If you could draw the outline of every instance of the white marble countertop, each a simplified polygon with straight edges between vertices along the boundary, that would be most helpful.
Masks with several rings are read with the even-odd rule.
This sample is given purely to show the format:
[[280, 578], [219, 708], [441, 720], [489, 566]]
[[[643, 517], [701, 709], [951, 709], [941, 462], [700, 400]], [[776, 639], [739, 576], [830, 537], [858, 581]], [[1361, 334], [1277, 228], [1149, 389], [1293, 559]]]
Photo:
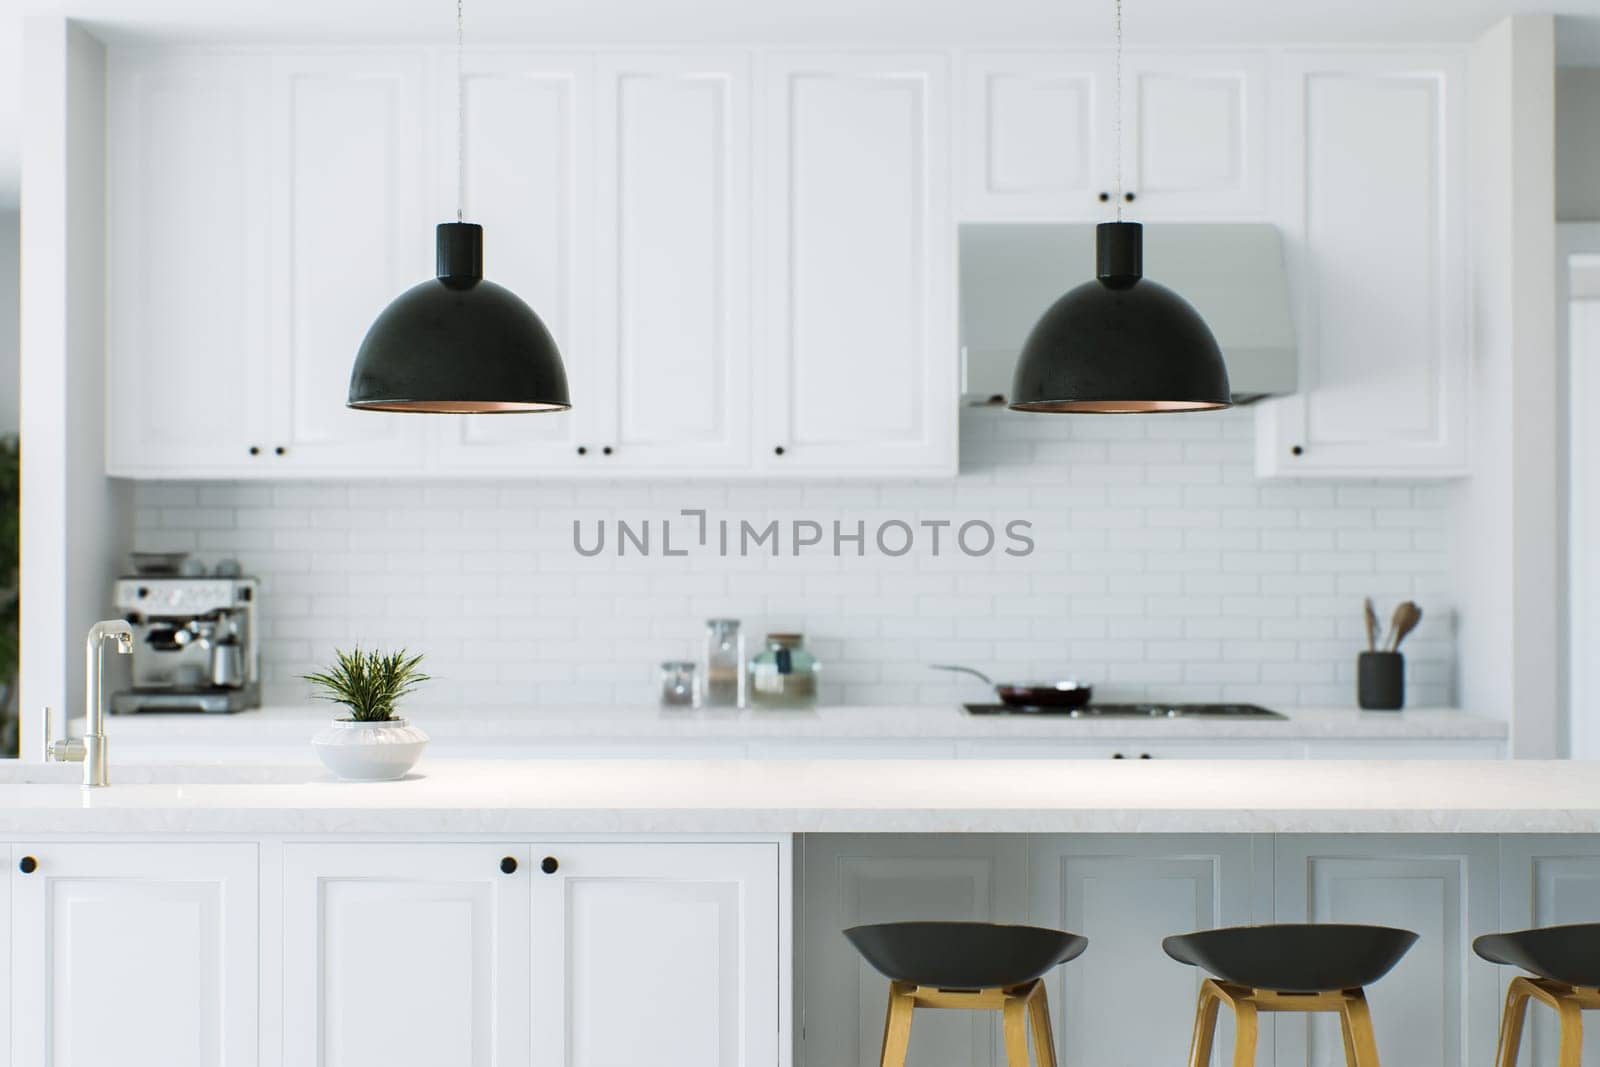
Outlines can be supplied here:
[[[1074, 719], [1059, 715], [972, 715], [953, 705], [834, 706], [799, 712], [754, 710], [674, 710], [651, 706], [565, 706], [479, 711], [419, 709], [410, 716], [437, 744], [490, 742], [510, 745], [586, 741], [1008, 741], [1046, 739], [1062, 742], [1114, 739], [1152, 740], [1502, 740], [1508, 735], [1506, 722], [1453, 709], [1427, 708], [1399, 712], [1364, 712], [1354, 708], [1278, 708], [1288, 720], [1144, 719]], [[300, 745], [334, 714], [331, 705], [272, 706], [232, 715], [139, 714], [110, 717], [107, 727], [113, 746], [132, 744], [147, 752], [151, 742], [186, 746]]]
[[1600, 764], [1524, 761], [970, 761], [424, 760], [413, 777], [392, 783], [343, 783], [312, 767], [112, 766], [113, 785], [96, 791], [65, 783], [78, 768], [19, 764], [0, 770], [0, 839], [62, 833], [339, 834], [676, 834], [829, 832], [1284, 833], [1600, 833]]

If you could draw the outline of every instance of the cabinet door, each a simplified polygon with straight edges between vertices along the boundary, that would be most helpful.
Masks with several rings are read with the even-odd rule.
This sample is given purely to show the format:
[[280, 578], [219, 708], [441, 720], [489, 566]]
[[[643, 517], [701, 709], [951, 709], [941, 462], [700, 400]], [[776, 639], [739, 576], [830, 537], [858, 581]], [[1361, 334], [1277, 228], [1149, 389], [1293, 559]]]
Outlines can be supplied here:
[[[1415, 1067], [1454, 1067], [1492, 1063], [1498, 1018], [1495, 968], [1475, 965], [1469, 942], [1477, 934], [1498, 928], [1497, 840], [1481, 836], [1279, 835], [1276, 839], [1276, 919], [1280, 922], [1373, 923], [1410, 929], [1422, 936], [1390, 974], [1367, 990], [1383, 1060]], [[1341, 1062], [1342, 1041], [1333, 1016], [1280, 1016], [1277, 1023], [1277, 1061], [1280, 1067]]]
[[115, 53], [108, 67], [107, 471], [118, 476], [173, 476], [246, 472], [259, 465], [268, 427], [267, 185], [266, 180], [266, 67], [254, 57]]
[[[524, 846], [398, 843], [290, 845], [284, 849], [284, 1060], [291, 1067], [377, 1067], [511, 1067], [528, 1063], [529, 1035], [527, 1011], [529, 932], [527, 851]], [[506, 856], [517, 861], [513, 873], [501, 870]]]
[[[802, 858], [801, 943], [797, 954], [800, 989], [800, 1067], [877, 1067], [889, 982], [866, 963], [842, 935], [843, 929], [862, 924], [918, 920], [1022, 922], [1026, 917], [1027, 848], [1024, 837], [1014, 835], [830, 835], [805, 836]], [[919, 1011], [912, 1032], [909, 1061], [921, 1067], [1001, 1067], [1005, 1062], [995, 1018], [987, 1012]]]
[[[1512, 930], [1563, 924], [1600, 922], [1600, 838], [1590, 835], [1537, 836], [1511, 835], [1501, 837], [1501, 905], [1498, 929]], [[1553, 1012], [1534, 1002], [1530, 1006], [1522, 1063], [1544, 1064], [1556, 1062], [1558, 1032]], [[1583, 1067], [1600, 1066], [1600, 1044], [1591, 1039], [1585, 1042]], [[1521, 971], [1505, 967], [1501, 976], [1505, 981]], [[1479, 968], [1491, 966], [1474, 957], [1470, 965]]]
[[1205, 219], [1223, 217], [1260, 217], [1266, 213], [1266, 55], [1258, 52], [1224, 53], [1184, 51], [1179, 53], [1139, 52], [1127, 56], [1122, 107], [1123, 190], [1136, 198], [1125, 204], [1125, 214], [1136, 219]]
[[13, 849], [15, 857], [32, 856], [38, 866], [29, 874], [11, 866], [13, 972], [12, 1063], [58, 1067], [241, 1067], [258, 1062], [258, 879], [255, 844], [18, 844]]
[[743, 57], [716, 55], [606, 57], [599, 63], [597, 127], [605, 140], [598, 155], [597, 352], [603, 375], [596, 402], [608, 409], [612, 467], [676, 470], [749, 466], [751, 243], [749, 69]]
[[946, 62], [942, 56], [904, 54], [780, 54], [768, 58], [764, 81], [763, 266], [766, 279], [762, 355], [763, 421], [754, 448], [767, 473], [954, 474], [959, 389], [955, 315]]
[[1111, 57], [1103, 52], [1045, 53], [971, 53], [964, 59], [961, 91], [962, 165], [961, 218], [977, 220], [1096, 220], [1106, 217], [1113, 179], [1112, 168], [1114, 145], [1110, 119], [1114, 72]]
[[[1195, 1000], [1204, 975], [1167, 957], [1160, 944], [1170, 933], [1264, 920], [1263, 910], [1270, 906], [1270, 841], [1245, 835], [1211, 836], [1089, 836], [1041, 835], [1030, 840], [1031, 921], [1072, 931], [1089, 937], [1091, 951], [1048, 976], [1061, 1061], [1065, 1063], [1147, 1064], [1184, 1062], [1188, 1052]], [[1220, 1019], [1217, 1048], [1231, 1049], [1232, 1020]]]
[[474, 52], [465, 56], [462, 155], [458, 169], [455, 65], [439, 71], [435, 113], [441, 115], [439, 218], [453, 218], [459, 179], [466, 219], [485, 226], [485, 275], [527, 301], [550, 330], [561, 351], [575, 408], [568, 412], [531, 415], [439, 417], [441, 466], [526, 472], [596, 469], [609, 431], [603, 420], [600, 360], [593, 336], [593, 142], [592, 59], [558, 53]]
[[352, 363], [369, 327], [380, 312], [405, 290], [434, 277], [434, 218], [428, 217], [422, 196], [428, 127], [422, 107], [424, 70], [420, 54], [297, 54], [273, 60], [272, 116], [273, 202], [272, 396], [274, 407], [272, 467], [280, 474], [299, 469], [334, 468], [356, 474], [377, 469], [411, 470], [421, 465], [426, 421], [410, 415], [349, 410], [345, 405]]
[[563, 1067], [613, 1067], [647, 1063], [661, 1067], [774, 1067], [781, 1061], [779, 1023], [779, 858], [776, 844], [660, 844], [630, 845], [567, 844], [534, 847], [535, 864], [546, 854], [559, 865], [553, 873], [533, 873], [534, 955], [530, 1021], [540, 1041], [540, 1062]]
[[1292, 55], [1286, 62], [1287, 127], [1281, 136], [1286, 183], [1285, 252], [1297, 305], [1297, 332], [1301, 356], [1299, 392], [1262, 405], [1258, 417], [1258, 470], [1265, 475], [1400, 476], [1464, 474], [1468, 362], [1464, 216], [1465, 183], [1462, 62], [1451, 54], [1361, 56], [1342, 54]]

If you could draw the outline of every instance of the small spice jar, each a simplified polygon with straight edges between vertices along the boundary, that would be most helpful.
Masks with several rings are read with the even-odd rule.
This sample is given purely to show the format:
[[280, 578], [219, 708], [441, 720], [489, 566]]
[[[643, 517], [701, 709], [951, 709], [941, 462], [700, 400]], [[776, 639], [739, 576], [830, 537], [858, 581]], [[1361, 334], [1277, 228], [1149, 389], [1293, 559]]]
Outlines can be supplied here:
[[665, 707], [695, 707], [698, 703], [696, 664], [690, 661], [666, 661], [661, 664], [659, 674], [660, 704]]
[[753, 706], [771, 709], [809, 708], [815, 705], [820, 664], [804, 644], [803, 635], [795, 633], [773, 633], [767, 635], [765, 648], [750, 662], [750, 695]]

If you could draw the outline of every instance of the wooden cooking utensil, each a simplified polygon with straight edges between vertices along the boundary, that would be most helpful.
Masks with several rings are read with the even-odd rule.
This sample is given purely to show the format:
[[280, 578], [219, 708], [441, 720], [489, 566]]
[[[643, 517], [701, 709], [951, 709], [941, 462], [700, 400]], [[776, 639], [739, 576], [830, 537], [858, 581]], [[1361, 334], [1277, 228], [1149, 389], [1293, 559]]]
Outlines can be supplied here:
[[1379, 625], [1372, 599], [1368, 596], [1364, 601], [1364, 620], [1368, 643], [1369, 651], [1376, 651], [1379, 632]]
[[1394, 634], [1389, 650], [1397, 652], [1401, 643], [1416, 627], [1420, 623], [1423, 613], [1421, 608], [1413, 602], [1405, 601], [1396, 608], [1394, 623]]

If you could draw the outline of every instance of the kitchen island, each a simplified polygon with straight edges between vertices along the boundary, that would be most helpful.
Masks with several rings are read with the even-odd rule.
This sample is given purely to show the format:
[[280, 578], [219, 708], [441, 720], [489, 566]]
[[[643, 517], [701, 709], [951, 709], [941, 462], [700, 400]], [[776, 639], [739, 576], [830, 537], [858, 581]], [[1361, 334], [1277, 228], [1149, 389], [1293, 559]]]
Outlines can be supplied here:
[[[874, 1062], [885, 987], [838, 934], [855, 923], [920, 918], [1036, 922], [1085, 932], [1091, 950], [1049, 979], [1066, 1063], [1182, 1063], [1197, 975], [1160, 954], [1162, 935], [1205, 926], [1262, 921], [1374, 921], [1409, 927], [1423, 939], [1371, 994], [1385, 1060], [1407, 1064], [1489, 1064], [1503, 973], [1470, 955], [1470, 938], [1488, 930], [1600, 917], [1600, 767], [1571, 762], [886, 760], [425, 760], [407, 781], [344, 784], [304, 765], [134, 764], [113, 758], [111, 787], [85, 792], [68, 767], [15, 764], [0, 772], [0, 852], [12, 873], [0, 886], [7, 938], [11, 1063], [256, 1065], [623, 1064], [834, 1067]], [[911, 1062], [942, 1067], [1003, 1063], [994, 1027], [980, 1014], [947, 1012], [917, 1019]], [[1338, 1032], [1287, 1017], [1278, 1020], [1258, 1063], [1324, 1063], [1338, 1046]], [[1536, 1026], [1535, 1055], [1553, 1047]]]

